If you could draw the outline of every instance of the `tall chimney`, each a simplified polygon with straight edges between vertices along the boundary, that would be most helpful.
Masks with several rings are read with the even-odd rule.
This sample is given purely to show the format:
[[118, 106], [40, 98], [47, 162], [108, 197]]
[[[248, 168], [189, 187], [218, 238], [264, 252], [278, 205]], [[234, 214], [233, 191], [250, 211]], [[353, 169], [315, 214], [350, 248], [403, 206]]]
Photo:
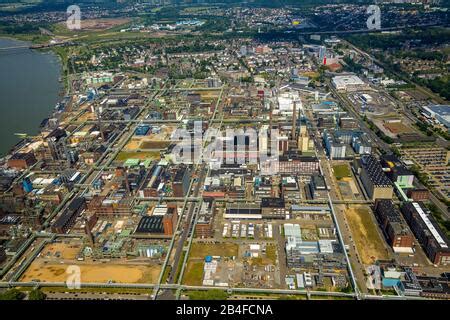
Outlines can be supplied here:
[[105, 138], [102, 126], [101, 117], [101, 110], [100, 106], [97, 106], [96, 110], [98, 123], [99, 129], [101, 135], [102, 141], [105, 141]]
[[131, 195], [131, 191], [128, 177], [128, 171], [126, 168], [124, 171], [125, 179], [126, 189], [129, 195], [130, 193]]
[[295, 99], [294, 102], [293, 111], [292, 128], [292, 140], [295, 141], [296, 141], [296, 126], [297, 118], [296, 109], [297, 103]]

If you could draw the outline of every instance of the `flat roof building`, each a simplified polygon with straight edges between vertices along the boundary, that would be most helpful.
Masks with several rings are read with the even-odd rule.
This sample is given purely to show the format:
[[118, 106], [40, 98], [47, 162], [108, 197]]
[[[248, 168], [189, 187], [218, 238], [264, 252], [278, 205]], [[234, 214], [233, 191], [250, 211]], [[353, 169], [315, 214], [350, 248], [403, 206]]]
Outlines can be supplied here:
[[405, 219], [409, 225], [416, 238], [424, 250], [428, 258], [435, 264], [446, 265], [450, 265], [450, 254], [449, 241], [445, 235], [441, 230], [435, 220], [426, 208], [421, 202], [407, 202], [402, 206], [401, 210]]
[[357, 164], [358, 168], [358, 172], [360, 175], [361, 181], [366, 191], [368, 196], [373, 200], [380, 199], [392, 199], [393, 193], [393, 186], [391, 181], [386, 175], [377, 159], [372, 155], [362, 155]]
[[378, 199], [375, 204], [375, 215], [382, 231], [388, 243], [393, 248], [394, 252], [409, 253], [413, 253], [413, 247], [414, 239], [400, 213], [395, 208], [391, 200], [383, 199]]
[[343, 76], [337, 76], [333, 77], [332, 82], [333, 86], [338, 90], [347, 91], [358, 89], [359, 89], [365, 86], [365, 84], [358, 76], [354, 75], [345, 75]]
[[260, 205], [256, 204], [244, 203], [239, 203], [235, 204], [228, 204], [225, 211], [224, 216], [225, 219], [262, 219], [262, 213]]
[[450, 105], [433, 105], [429, 106], [424, 106], [423, 109], [425, 113], [429, 116], [434, 118], [438, 121], [448, 129], [450, 129]]

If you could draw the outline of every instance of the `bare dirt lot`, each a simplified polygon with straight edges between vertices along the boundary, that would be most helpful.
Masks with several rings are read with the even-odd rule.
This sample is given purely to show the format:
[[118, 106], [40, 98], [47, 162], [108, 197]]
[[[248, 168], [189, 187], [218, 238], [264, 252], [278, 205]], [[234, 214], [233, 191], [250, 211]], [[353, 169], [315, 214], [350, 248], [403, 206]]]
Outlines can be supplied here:
[[371, 213], [369, 208], [362, 206], [355, 206], [346, 210], [345, 213], [359, 254], [363, 264], [371, 264], [378, 260], [389, 259], [389, 253], [377, 229], [378, 227], [373, 221], [371, 217]]
[[395, 122], [393, 123], [385, 123], [384, 126], [386, 128], [392, 133], [394, 134], [409, 133], [414, 132], [413, 130], [402, 123], [400, 122]]
[[[82, 19], [81, 22], [81, 29], [91, 31], [96, 30], [105, 30], [118, 26], [125, 24], [131, 21], [131, 19], [127, 18], [105, 18], [101, 19]], [[66, 23], [64, 22], [59, 24], [62, 26], [65, 27]]]
[[75, 260], [77, 255], [80, 251], [81, 247], [82, 246], [78, 244], [70, 245], [62, 243], [53, 243], [44, 247], [40, 255], [44, 257], [49, 256], [55, 256], [57, 255], [60, 259]]
[[[73, 264], [80, 267], [81, 275], [81, 282], [91, 282], [102, 283], [110, 281], [118, 283], [156, 283], [161, 270], [159, 266], [134, 265], [122, 264], [91, 264], [74, 262]], [[43, 282], [66, 282], [68, 275], [66, 272], [69, 264], [47, 263], [43, 259], [38, 259], [32, 263], [21, 278], [21, 281], [29, 281], [37, 279]]]

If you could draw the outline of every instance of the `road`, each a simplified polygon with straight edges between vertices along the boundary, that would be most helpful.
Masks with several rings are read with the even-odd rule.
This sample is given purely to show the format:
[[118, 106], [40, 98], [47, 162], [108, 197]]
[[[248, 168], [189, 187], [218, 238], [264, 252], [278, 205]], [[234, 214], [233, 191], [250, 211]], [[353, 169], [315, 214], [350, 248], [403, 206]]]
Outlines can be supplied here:
[[[177, 270], [185, 242], [186, 241], [191, 227], [193, 223], [193, 218], [194, 208], [196, 207], [196, 203], [190, 203], [186, 220], [186, 224], [184, 226], [180, 236], [174, 257], [172, 266], [172, 270], [168, 278], [168, 283], [170, 284], [174, 283], [176, 274], [177, 274]], [[194, 173], [196, 174], [200, 172], [200, 176], [198, 181], [196, 184], [193, 197], [197, 197], [204, 179], [206, 171], [204, 170], [205, 166], [203, 165]]]

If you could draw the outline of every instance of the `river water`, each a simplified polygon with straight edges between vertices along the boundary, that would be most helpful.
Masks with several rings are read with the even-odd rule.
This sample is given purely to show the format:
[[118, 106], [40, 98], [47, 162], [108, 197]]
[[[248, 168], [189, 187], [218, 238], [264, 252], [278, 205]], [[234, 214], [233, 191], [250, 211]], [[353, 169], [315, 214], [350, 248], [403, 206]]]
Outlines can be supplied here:
[[59, 81], [61, 69], [58, 57], [52, 53], [45, 53], [24, 48], [16, 49], [1, 49], [26, 45], [27, 43], [20, 41], [0, 38], [0, 156], [4, 156], [20, 139], [15, 133], [37, 134], [42, 120], [49, 117], [56, 104], [60, 99], [59, 93], [61, 92], [62, 86]]

